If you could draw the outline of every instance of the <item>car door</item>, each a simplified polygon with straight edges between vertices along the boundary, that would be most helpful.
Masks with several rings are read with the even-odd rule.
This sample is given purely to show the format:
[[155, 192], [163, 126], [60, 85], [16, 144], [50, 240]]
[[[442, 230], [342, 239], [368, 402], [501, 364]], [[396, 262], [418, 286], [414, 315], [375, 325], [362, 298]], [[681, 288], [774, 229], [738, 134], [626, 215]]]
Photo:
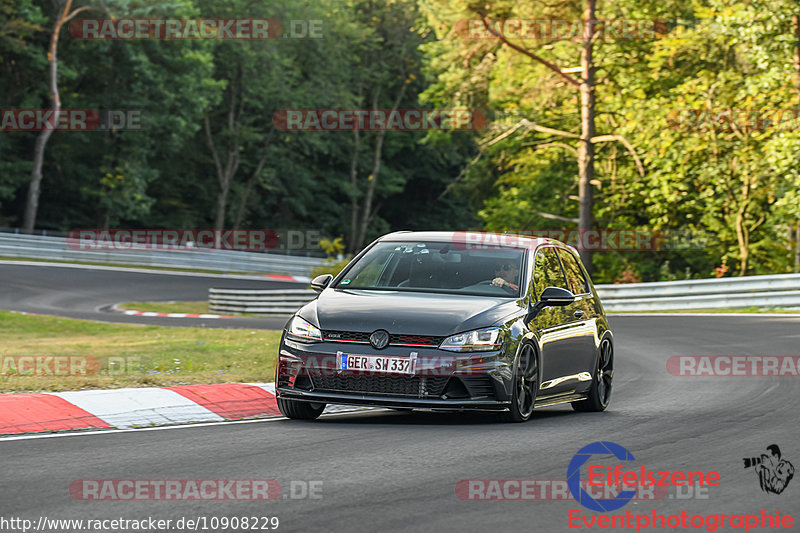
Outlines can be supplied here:
[[[570, 306], [563, 307], [546, 307], [539, 312], [531, 325], [538, 332], [541, 354], [541, 381], [539, 394], [543, 396], [567, 392], [577, 388], [580, 359], [579, 348], [581, 344], [579, 324], [571, 315]], [[539, 299], [543, 290], [550, 286], [569, 289], [563, 269], [555, 247], [549, 245], [538, 249], [534, 261], [534, 282], [535, 300]]]
[[574, 361], [576, 365], [573, 373], [587, 372], [592, 375], [594, 368], [596, 355], [597, 321], [597, 307], [594, 303], [594, 296], [573, 252], [563, 248], [558, 248], [558, 253], [566, 278], [568, 288], [575, 296], [575, 301], [564, 308], [567, 315], [566, 319], [576, 328]]

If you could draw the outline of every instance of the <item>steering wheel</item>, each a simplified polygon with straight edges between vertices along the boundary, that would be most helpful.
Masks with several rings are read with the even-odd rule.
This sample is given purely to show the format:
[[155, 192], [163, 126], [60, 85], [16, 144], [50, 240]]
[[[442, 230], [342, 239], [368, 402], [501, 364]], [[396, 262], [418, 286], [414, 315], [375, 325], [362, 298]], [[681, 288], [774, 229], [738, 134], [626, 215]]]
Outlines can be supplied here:
[[479, 282], [472, 285], [472, 287], [487, 287], [489, 286], [504, 290], [510, 294], [518, 291], [506, 285], [500, 287], [493, 285], [492, 280], [484, 280]]

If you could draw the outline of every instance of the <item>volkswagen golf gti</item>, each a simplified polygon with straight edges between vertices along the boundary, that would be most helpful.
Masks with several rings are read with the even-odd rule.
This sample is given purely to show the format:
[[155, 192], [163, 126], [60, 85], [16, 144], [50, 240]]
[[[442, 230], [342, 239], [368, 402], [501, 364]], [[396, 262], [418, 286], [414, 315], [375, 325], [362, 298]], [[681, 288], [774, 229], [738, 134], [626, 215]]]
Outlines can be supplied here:
[[614, 365], [614, 339], [596, 291], [575, 250], [557, 240], [477, 232], [399, 232], [382, 236], [363, 250], [336, 276], [320, 275], [311, 282], [319, 296], [295, 313], [283, 330], [276, 367], [276, 391], [278, 407], [285, 416], [296, 419], [317, 419], [328, 403], [378, 406], [398, 409], [461, 410], [473, 409], [497, 411], [506, 421], [528, 421], [535, 408], [569, 402], [576, 411], [604, 411], [610, 402]]

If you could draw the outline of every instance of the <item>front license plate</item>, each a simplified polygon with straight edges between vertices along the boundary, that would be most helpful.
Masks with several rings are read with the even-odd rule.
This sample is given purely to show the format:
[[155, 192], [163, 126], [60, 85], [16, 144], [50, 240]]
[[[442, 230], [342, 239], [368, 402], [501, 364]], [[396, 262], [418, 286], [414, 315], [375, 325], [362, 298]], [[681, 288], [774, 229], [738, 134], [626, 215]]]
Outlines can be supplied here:
[[391, 374], [402, 374], [409, 375], [413, 374], [416, 360], [415, 354], [401, 357], [389, 356], [357, 355], [339, 352], [337, 355], [337, 366], [340, 371], [354, 371], [373, 372]]

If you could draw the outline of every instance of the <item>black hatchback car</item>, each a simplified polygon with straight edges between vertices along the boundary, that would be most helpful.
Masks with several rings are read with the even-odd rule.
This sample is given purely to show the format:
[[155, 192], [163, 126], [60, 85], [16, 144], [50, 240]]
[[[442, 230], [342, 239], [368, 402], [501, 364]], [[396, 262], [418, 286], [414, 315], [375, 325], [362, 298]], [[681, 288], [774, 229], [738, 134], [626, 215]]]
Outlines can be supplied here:
[[498, 410], [509, 422], [529, 420], [535, 407], [569, 402], [578, 411], [604, 411], [610, 400], [614, 367], [614, 342], [600, 300], [575, 250], [556, 240], [477, 232], [403, 232], [389, 234], [368, 245], [338, 276], [322, 275], [311, 282], [319, 297], [301, 308], [287, 323], [282, 336], [276, 368], [276, 391], [279, 410], [289, 418], [314, 419], [322, 413], [327, 403], [368, 405], [402, 409], [472, 410]]

